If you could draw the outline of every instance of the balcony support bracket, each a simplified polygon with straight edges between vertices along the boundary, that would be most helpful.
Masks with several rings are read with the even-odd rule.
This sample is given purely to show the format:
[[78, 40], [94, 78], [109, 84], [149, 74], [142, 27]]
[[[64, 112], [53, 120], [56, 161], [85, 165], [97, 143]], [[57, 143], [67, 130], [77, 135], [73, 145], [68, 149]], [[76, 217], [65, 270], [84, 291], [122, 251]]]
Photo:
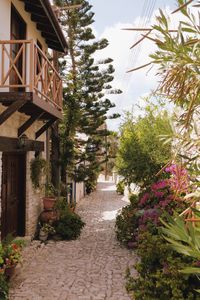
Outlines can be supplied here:
[[30, 117], [27, 121], [18, 128], [18, 137], [20, 137], [31, 125], [41, 117], [44, 113], [45, 112], [39, 112], [37, 113], [36, 113]]
[[58, 119], [54, 118], [52, 119], [51, 119], [48, 121], [36, 132], [35, 137], [36, 139], [50, 127], [50, 126]]
[[14, 102], [6, 109], [0, 114], [0, 125], [2, 125], [8, 118], [22, 107], [27, 101], [28, 100], [20, 100], [22, 99], [18, 100]]

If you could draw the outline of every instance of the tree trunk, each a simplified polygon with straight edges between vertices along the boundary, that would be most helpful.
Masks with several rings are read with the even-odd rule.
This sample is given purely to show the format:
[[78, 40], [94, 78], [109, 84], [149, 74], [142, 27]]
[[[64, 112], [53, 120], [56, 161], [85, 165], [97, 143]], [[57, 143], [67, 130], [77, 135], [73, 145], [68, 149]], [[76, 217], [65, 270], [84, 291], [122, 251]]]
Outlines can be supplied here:
[[57, 121], [52, 125], [51, 130], [52, 128], [51, 135], [51, 141], [52, 145], [51, 150], [51, 181], [54, 187], [59, 191], [60, 187], [60, 161], [59, 163], [60, 157], [60, 143], [58, 129], [58, 125], [59, 121]]

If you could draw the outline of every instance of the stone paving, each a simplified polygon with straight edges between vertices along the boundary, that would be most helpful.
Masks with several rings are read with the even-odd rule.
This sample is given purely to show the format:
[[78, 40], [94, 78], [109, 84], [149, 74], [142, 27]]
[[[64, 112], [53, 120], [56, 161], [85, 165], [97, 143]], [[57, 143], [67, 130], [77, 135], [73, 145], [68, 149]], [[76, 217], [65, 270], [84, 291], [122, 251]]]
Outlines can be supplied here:
[[9, 299], [12, 300], [103, 300], [126, 300], [130, 299], [124, 287], [125, 282], [124, 278], [126, 267], [134, 265], [136, 258], [132, 252], [120, 246], [116, 240], [114, 228], [116, 214], [119, 209], [127, 204], [125, 199], [117, 194], [112, 183], [98, 183], [98, 190], [89, 196], [85, 197], [77, 206], [76, 210], [81, 216], [86, 223], [80, 238], [75, 241], [62, 241], [58, 242], [50, 241], [46, 244], [42, 244], [38, 241], [33, 241], [24, 251], [23, 266], [17, 266], [14, 278], [12, 279]]

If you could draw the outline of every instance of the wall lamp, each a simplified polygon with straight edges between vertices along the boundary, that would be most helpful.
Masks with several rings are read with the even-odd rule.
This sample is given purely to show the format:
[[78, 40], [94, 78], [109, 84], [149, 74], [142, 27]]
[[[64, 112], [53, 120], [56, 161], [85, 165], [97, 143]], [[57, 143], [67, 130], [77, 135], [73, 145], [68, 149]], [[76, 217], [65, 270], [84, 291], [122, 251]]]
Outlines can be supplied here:
[[22, 135], [18, 138], [18, 144], [19, 148], [23, 148], [27, 145], [28, 137], [24, 134]]

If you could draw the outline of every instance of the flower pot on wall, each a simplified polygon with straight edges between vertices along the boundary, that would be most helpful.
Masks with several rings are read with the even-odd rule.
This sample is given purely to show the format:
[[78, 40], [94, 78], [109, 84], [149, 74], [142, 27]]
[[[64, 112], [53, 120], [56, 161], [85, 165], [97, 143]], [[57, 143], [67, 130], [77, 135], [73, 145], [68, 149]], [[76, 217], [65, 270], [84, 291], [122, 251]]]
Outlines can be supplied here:
[[15, 269], [17, 264], [13, 264], [15, 265], [6, 266], [5, 271], [5, 275], [8, 280], [14, 275]]
[[54, 207], [56, 200], [56, 198], [52, 196], [53, 197], [43, 197], [43, 202], [44, 210], [52, 210]]

